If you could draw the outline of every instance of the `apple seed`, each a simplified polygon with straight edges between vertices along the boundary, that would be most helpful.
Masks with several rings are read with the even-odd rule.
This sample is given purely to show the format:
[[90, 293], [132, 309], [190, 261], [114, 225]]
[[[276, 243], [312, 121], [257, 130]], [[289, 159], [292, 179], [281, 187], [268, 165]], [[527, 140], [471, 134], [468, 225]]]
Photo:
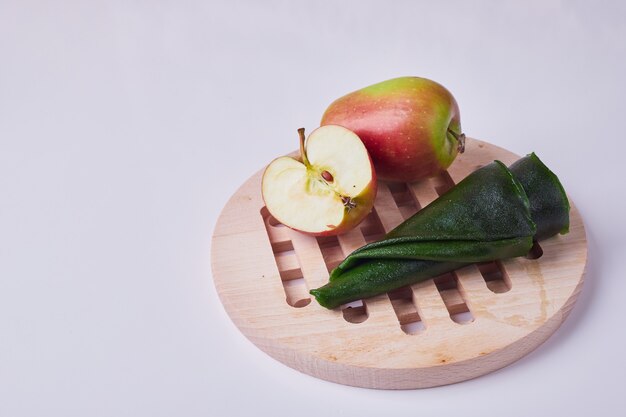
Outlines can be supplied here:
[[328, 172], [329, 171], [324, 170], [321, 174], [322, 178], [326, 181], [330, 183], [334, 181], [333, 175]]

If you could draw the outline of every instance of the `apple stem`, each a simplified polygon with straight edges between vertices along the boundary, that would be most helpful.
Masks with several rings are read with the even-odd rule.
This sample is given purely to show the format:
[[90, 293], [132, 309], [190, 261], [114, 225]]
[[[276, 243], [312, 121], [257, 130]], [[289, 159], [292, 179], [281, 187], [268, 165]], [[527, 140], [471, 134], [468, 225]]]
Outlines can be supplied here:
[[305, 147], [305, 128], [299, 128], [298, 131], [299, 136], [300, 140], [300, 152], [302, 160], [302, 161], [307, 168], [310, 167], [310, 164], [307, 157]]
[[451, 129], [448, 129], [448, 132], [457, 140], [458, 146], [458, 152], [462, 154], [465, 150], [465, 141], [466, 137], [464, 133], [462, 133], [458, 134]]

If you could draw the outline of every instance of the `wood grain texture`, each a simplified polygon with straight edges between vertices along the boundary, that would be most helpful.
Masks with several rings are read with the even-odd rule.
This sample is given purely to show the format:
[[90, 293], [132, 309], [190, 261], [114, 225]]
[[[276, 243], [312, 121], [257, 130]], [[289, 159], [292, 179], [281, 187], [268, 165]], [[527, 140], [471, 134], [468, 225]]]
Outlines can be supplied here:
[[516, 258], [499, 262], [468, 266], [451, 274], [332, 310], [321, 308], [307, 291], [326, 282], [329, 270], [355, 248], [380, 237], [412, 213], [431, 202], [442, 192], [477, 168], [498, 158], [508, 165], [520, 157], [480, 140], [468, 139], [465, 152], [440, 176], [412, 184], [380, 184], [374, 211], [357, 228], [339, 237], [317, 238], [303, 235], [277, 223], [264, 208], [260, 190], [262, 171], [253, 176], [232, 196], [219, 217], [212, 240], [212, 267], [215, 286], [228, 315], [247, 338], [269, 355], [291, 367], [319, 378], [343, 384], [380, 389], [406, 389], [430, 387], [458, 382], [489, 373], [520, 359], [545, 341], [561, 324], [573, 306], [582, 286], [587, 256], [587, 245], [582, 219], [572, 203], [570, 233], [540, 242], [544, 254], [538, 259]]

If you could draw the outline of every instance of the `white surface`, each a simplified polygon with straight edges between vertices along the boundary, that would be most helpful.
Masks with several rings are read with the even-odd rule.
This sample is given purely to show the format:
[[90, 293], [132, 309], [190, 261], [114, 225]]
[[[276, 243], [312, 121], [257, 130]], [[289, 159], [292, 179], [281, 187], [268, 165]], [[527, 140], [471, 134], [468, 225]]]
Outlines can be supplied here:
[[[526, 2], [347, 2], [168, 2], [164, 1], [58, 2], [0, 1], [0, 417], [25, 416], [418, 415], [498, 416], [620, 414], [626, 407], [622, 381], [626, 368], [623, 298], [626, 293], [623, 182], [626, 10], [623, 2], [538, 1]], [[535, 150], [560, 177], [586, 220], [590, 245], [588, 276], [580, 299], [564, 326], [534, 353], [501, 371], [464, 383], [427, 390], [392, 392], [352, 388], [318, 380], [290, 369], [266, 356], [240, 334], [222, 309], [212, 282], [209, 257], [210, 237], [221, 207], [242, 182], [274, 157], [297, 148], [297, 127], [314, 128], [330, 100], [363, 86], [400, 75], [422, 75], [447, 85], [460, 103], [464, 132], [522, 154]]]

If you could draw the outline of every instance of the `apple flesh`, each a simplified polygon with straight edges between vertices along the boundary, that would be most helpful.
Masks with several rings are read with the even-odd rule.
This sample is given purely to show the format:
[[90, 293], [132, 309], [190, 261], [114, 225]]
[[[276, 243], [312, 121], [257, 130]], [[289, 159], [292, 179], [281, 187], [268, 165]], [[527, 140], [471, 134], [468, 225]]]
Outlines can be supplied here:
[[304, 129], [299, 129], [300, 139], [300, 161], [287, 156], [277, 158], [269, 164], [264, 173], [262, 181], [262, 195], [269, 213], [279, 222], [293, 229], [312, 235], [320, 236], [341, 234], [357, 226], [372, 209], [376, 193], [376, 176], [371, 159], [363, 143], [355, 133], [341, 126], [327, 125], [314, 130], [305, 141], [304, 136]]
[[334, 101], [324, 113], [321, 125], [335, 124], [343, 126], [355, 132], [361, 139], [371, 155], [378, 177], [383, 180], [409, 182], [434, 175], [446, 169], [453, 161], [459, 152], [464, 150], [464, 136], [461, 130], [459, 109], [456, 101], [450, 92], [440, 84], [424, 78], [412, 77], [402, 77], [385, 81], [348, 94]]

